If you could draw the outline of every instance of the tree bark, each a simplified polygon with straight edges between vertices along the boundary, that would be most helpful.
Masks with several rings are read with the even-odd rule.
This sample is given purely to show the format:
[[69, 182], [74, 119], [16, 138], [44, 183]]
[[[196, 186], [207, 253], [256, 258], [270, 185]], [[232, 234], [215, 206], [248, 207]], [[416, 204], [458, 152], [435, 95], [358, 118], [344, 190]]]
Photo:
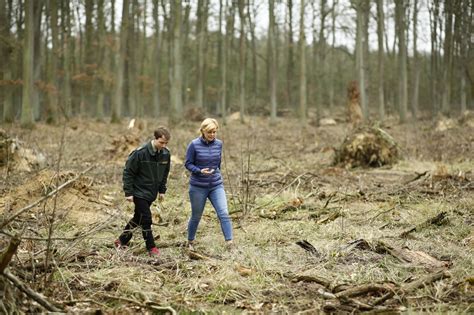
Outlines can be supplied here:
[[299, 50], [300, 56], [299, 65], [300, 69], [299, 80], [299, 114], [301, 122], [305, 126], [307, 122], [307, 105], [306, 86], [307, 82], [306, 71], [306, 42], [304, 26], [305, 0], [301, 0], [300, 3], [301, 4], [300, 11]]
[[244, 122], [245, 107], [246, 93], [245, 85], [246, 65], [246, 45], [245, 22], [246, 20], [244, 11], [245, 5], [245, 0], [238, 0], [238, 7], [240, 23], [240, 28], [239, 51], [239, 93], [240, 115], [240, 121]]
[[129, 0], [123, 0], [122, 16], [119, 45], [120, 46], [118, 55], [117, 56], [117, 63], [115, 76], [116, 80], [114, 88], [114, 92], [112, 104], [112, 109], [111, 122], [115, 123], [119, 122], [122, 115], [123, 97], [124, 73], [125, 62], [127, 51], [127, 32], [129, 20]]
[[277, 111], [277, 99], [276, 95], [277, 83], [277, 68], [276, 51], [275, 28], [274, 0], [269, 0], [269, 37], [268, 41], [269, 45], [268, 50], [269, 50], [268, 55], [270, 59], [268, 63], [269, 68], [270, 90], [270, 118], [272, 123], [276, 123]]
[[196, 106], [202, 108], [204, 103], [204, 86], [205, 64], [205, 49], [207, 38], [207, 28], [208, 6], [208, 0], [198, 0], [197, 17], [197, 42], [198, 40], [197, 63], [198, 67], [196, 93]]
[[385, 27], [384, 5], [383, 6], [384, 0], [377, 0], [377, 27], [378, 49], [377, 67], [378, 69], [378, 78], [377, 82], [378, 86], [379, 118], [382, 122], [385, 118], [385, 106], [384, 83], [384, 40]]
[[153, 0], [153, 8], [154, 32], [153, 56], [152, 60], [153, 70], [153, 80], [152, 103], [152, 111], [155, 117], [159, 117], [161, 112], [160, 91], [160, 85], [161, 53], [161, 44], [162, 38], [160, 29], [159, 14], [159, 5], [158, 0]]
[[104, 4], [104, 0], [97, 0], [97, 20], [98, 28], [97, 59], [98, 67], [97, 65], [98, 72], [97, 79], [97, 99], [95, 117], [101, 122], [104, 118], [104, 114], [105, 86], [104, 81], [106, 73], [105, 56], [106, 51], [105, 50], [105, 27]]
[[405, 123], [407, 119], [408, 88], [407, 75], [407, 54], [405, 36], [406, 29], [405, 24], [406, 4], [405, 0], [400, 0], [395, 3], [396, 7], [396, 32], [398, 39], [398, 71], [399, 79], [398, 83], [399, 99], [399, 114], [401, 123]]
[[182, 116], [183, 109], [182, 98], [182, 84], [183, 80], [182, 67], [182, 50], [181, 52], [182, 42], [181, 34], [182, 26], [182, 8], [180, 0], [173, 0], [171, 3], [171, 13], [170, 17], [172, 20], [172, 61], [172, 76], [170, 96], [170, 100], [171, 102], [169, 119], [171, 124], [178, 122]]
[[34, 72], [34, 37], [34, 3], [31, 1], [26, 1], [25, 6], [25, 31], [23, 45], [23, 92], [22, 97], [21, 120], [22, 127], [30, 128], [34, 126], [34, 121], [32, 108], [34, 93], [34, 84], [33, 80]]

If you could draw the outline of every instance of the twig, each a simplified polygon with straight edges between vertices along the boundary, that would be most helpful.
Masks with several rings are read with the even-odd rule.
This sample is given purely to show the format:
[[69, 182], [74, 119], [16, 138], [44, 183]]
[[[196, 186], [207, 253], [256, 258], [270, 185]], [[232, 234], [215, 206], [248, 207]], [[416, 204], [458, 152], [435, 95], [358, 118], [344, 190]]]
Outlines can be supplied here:
[[21, 241], [19, 235], [15, 235], [11, 240], [7, 250], [5, 251], [1, 257], [0, 264], [0, 274], [3, 273], [3, 272], [11, 260], [17, 249]]
[[307, 172], [304, 173], [299, 175], [291, 182], [287, 185], [279, 189], [272, 197], [268, 202], [253, 209], [255, 211], [267, 206], [272, 203], [274, 198], [281, 193], [281, 192], [289, 187], [291, 187], [291, 185], [297, 181], [303, 176], [307, 174]]
[[84, 174], [89, 171], [94, 167], [96, 166], [92, 165], [72, 179], [68, 181], [49, 193], [45, 196], [39, 199], [33, 203], [17, 211], [12, 215], [8, 218], [4, 220], [3, 221], [0, 225], [0, 229], [4, 228], [7, 225], [16, 218], [23, 213], [34, 207], [44, 201], [48, 199], [56, 194], [61, 190], [68, 186], [72, 183], [78, 179]]
[[[56, 219], [57, 199], [58, 194], [55, 194], [53, 198], [53, 207], [51, 215], [50, 220], [48, 220], [49, 227], [48, 228], [48, 234], [47, 236], [48, 240], [46, 246], [45, 266], [45, 270], [48, 270], [50, 260], [51, 256], [51, 252], [52, 240], [51, 240], [54, 230], [54, 224]], [[66, 126], [66, 123], [64, 123], [60, 142], [59, 152], [55, 175], [56, 179], [56, 188], [59, 184], [59, 180], [60, 164], [62, 159], [64, 147], [64, 142]], [[47, 287], [51, 279], [52, 275], [51, 273], [50, 277], [45, 277], [46, 285]]]
[[65, 278], [55, 259], [53, 258], [52, 260], [54, 265], [58, 271], [68, 291], [70, 296], [70, 300], [72, 300], [74, 299], [73, 294]]
[[39, 293], [34, 291], [26, 285], [8, 270], [4, 270], [3, 274], [2, 275], [6, 278], [12, 283], [20, 290], [47, 310], [53, 312], [61, 312], [62, 310], [58, 308], [49, 302], [43, 295]]

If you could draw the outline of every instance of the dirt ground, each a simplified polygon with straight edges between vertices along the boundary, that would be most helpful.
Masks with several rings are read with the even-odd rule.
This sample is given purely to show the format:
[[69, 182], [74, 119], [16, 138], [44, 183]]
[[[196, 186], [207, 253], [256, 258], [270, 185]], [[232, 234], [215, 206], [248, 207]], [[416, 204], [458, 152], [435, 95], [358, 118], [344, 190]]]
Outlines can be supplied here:
[[196, 251], [190, 253], [185, 246], [187, 221], [191, 210], [187, 196], [188, 174], [183, 165], [186, 146], [198, 133], [199, 122], [184, 122], [171, 128], [172, 138], [169, 144], [173, 159], [166, 198], [162, 204], [153, 204], [154, 232], [161, 255], [158, 260], [147, 257], [140, 231], [136, 231], [129, 250], [117, 251], [112, 244], [132, 215], [133, 208], [124, 201], [121, 185], [122, 169], [128, 153], [151, 137], [154, 127], [165, 124], [165, 120], [137, 120], [134, 128], [128, 130], [129, 120], [114, 125], [89, 119], [75, 120], [59, 126], [39, 124], [32, 130], [24, 130], [15, 125], [0, 126], [19, 147], [27, 148], [42, 159], [26, 168], [11, 160], [1, 165], [0, 202], [0, 248], [5, 253], [15, 235], [22, 239], [6, 270], [19, 282], [1, 276], [2, 311], [39, 312], [52, 307], [71, 313], [170, 313], [178, 312], [279, 313], [428, 312], [460, 314], [474, 312], [474, 125], [469, 119], [426, 121], [399, 125], [394, 118], [379, 126], [396, 141], [402, 158], [394, 164], [376, 168], [349, 168], [333, 164], [335, 154], [345, 137], [352, 132], [350, 125], [337, 118], [337, 125], [303, 127], [295, 118], [282, 118], [274, 124], [262, 117], [249, 117], [244, 124], [232, 119], [222, 126], [217, 137], [224, 141], [224, 159], [222, 168], [235, 237], [235, 248], [226, 248], [216, 215], [208, 204], [198, 231]]

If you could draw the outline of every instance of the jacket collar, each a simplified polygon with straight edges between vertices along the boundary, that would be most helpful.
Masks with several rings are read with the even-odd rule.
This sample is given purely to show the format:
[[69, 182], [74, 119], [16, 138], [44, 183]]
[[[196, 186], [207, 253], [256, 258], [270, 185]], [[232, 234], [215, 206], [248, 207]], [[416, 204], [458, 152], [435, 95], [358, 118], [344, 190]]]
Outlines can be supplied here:
[[209, 141], [205, 140], [201, 135], [199, 138], [201, 142], [202, 143], [206, 145], [210, 145], [214, 143], [216, 140], [215, 138], [214, 140], [207, 142]]
[[152, 156], [155, 156], [156, 152], [157, 152], [153, 146], [152, 141], [151, 139], [147, 144], [147, 148], [149, 152]]

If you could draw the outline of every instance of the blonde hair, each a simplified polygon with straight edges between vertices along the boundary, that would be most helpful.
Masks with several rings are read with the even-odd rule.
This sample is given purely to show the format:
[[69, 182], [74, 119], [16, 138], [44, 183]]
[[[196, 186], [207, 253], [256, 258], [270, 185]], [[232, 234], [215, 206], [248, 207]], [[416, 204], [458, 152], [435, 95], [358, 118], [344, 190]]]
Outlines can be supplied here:
[[212, 118], [207, 118], [202, 121], [199, 131], [201, 132], [202, 136], [204, 132], [207, 131], [207, 132], [214, 129], [217, 130], [219, 127], [217, 120]]

